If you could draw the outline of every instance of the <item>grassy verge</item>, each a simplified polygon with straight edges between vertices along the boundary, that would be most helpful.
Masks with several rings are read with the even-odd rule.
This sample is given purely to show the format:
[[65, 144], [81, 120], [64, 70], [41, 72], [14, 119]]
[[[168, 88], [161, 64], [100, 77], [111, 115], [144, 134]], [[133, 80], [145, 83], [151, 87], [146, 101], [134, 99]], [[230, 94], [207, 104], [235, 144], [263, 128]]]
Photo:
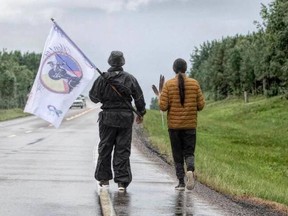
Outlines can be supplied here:
[[[270, 99], [258, 99], [250, 100], [250, 103], [244, 104], [242, 100], [230, 100], [212, 103], [208, 103], [204, 110], [199, 113], [197, 135], [196, 160], [196, 170], [198, 178], [201, 182], [223, 193], [236, 196], [255, 197], [288, 205], [288, 106], [288, 100], [277, 97]], [[161, 117], [158, 111], [154, 111], [150, 110], [145, 118], [144, 127], [149, 133], [151, 142], [161, 151], [171, 159], [171, 153], [167, 129], [163, 130], [161, 124]]]
[[[173, 161], [168, 132], [167, 125], [166, 117], [166, 113], [161, 112], [156, 110], [148, 110], [146, 116], [145, 114], [144, 122], [143, 124], [146, 132], [148, 132], [149, 140], [152, 144], [154, 148], [166, 158], [169, 163], [172, 163]], [[164, 116], [163, 121], [164, 119], [164, 125], [162, 125], [162, 115]]]
[[22, 117], [30, 115], [28, 114], [23, 112], [23, 109], [9, 109], [7, 110], [3, 109], [5, 110], [0, 109], [0, 121], [4, 121], [17, 118]]

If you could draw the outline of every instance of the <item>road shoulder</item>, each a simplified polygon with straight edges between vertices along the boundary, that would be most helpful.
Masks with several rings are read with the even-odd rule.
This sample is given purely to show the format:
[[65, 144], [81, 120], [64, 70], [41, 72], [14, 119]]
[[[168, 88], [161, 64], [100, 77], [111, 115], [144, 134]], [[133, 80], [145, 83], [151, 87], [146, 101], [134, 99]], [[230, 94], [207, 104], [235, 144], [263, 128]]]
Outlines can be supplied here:
[[[194, 191], [198, 196], [204, 199], [212, 205], [216, 205], [226, 212], [230, 215], [261, 216], [265, 215], [274, 216], [284, 216], [288, 215], [287, 207], [280, 205], [275, 206], [275, 204], [258, 202], [254, 199], [250, 199], [243, 197], [235, 197], [222, 194], [204, 185], [197, 181]], [[176, 184], [176, 181], [173, 164], [169, 164], [165, 158], [158, 152], [152, 146], [149, 140], [147, 135], [144, 131], [142, 125], [134, 124], [133, 131], [133, 146], [136, 148], [152, 160], [156, 161], [169, 175], [174, 178]]]

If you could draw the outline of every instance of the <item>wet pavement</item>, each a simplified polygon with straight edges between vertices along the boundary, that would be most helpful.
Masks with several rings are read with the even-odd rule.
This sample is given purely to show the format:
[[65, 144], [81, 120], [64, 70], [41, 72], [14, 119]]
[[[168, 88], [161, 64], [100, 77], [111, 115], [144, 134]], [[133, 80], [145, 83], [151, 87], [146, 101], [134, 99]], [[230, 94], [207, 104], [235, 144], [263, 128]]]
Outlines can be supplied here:
[[[54, 128], [44, 121], [35, 117], [31, 117], [5, 122], [0, 122], [0, 183], [0, 215], [7, 216], [74, 216], [102, 215], [99, 196], [100, 191], [93, 177], [95, 164], [97, 157], [96, 151], [99, 140], [97, 118], [100, 106], [89, 107], [84, 110], [77, 109], [71, 110], [59, 129]], [[117, 185], [111, 180], [109, 190], [105, 191], [110, 207], [116, 215], [138, 216], [163, 215], [212, 215], [226, 215], [221, 209], [200, 198], [192, 191], [179, 192], [174, 190], [177, 181], [171, 176], [156, 162], [152, 161], [132, 145], [131, 163], [133, 180], [129, 186], [126, 193], [118, 192]]]
[[[94, 166], [93, 152], [95, 147], [95, 140], [97, 140], [94, 130], [88, 127], [79, 135], [79, 127], [84, 126], [80, 117], [77, 122], [72, 120], [65, 122], [62, 128], [56, 129], [52, 127], [47, 123], [34, 117], [29, 117], [6, 122], [0, 122], [0, 207], [0, 216], [7, 216], [78, 216], [82, 215], [89, 216], [101, 215], [101, 209], [99, 203], [99, 198], [96, 189], [96, 184], [93, 178]], [[71, 114], [76, 114], [81, 110], [71, 110]], [[94, 142], [90, 143], [91, 138]]]
[[109, 192], [114, 209], [116, 215], [133, 215], [137, 216], [160, 215], [191, 215], [195, 216], [199, 215], [204, 216], [204, 215], [209, 216], [225, 215], [222, 211], [215, 206], [212, 206], [207, 202], [196, 197], [193, 191], [176, 191], [174, 188], [178, 182], [165, 172], [157, 162], [152, 162], [133, 146], [131, 157], [131, 164], [133, 176], [133, 180], [125, 193], [121, 192], [118, 192], [117, 185], [111, 181], [110, 183]]

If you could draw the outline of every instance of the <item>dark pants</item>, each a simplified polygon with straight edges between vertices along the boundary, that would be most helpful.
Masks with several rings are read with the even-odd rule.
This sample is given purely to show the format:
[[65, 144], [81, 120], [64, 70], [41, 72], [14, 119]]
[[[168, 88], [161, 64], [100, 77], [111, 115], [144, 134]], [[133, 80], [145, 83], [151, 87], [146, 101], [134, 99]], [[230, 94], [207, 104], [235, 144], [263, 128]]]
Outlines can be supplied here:
[[112, 152], [114, 149], [113, 159], [114, 182], [118, 183], [127, 183], [127, 186], [132, 180], [132, 175], [130, 165], [130, 160], [132, 133], [132, 126], [128, 128], [124, 128], [112, 127], [105, 125], [99, 121], [100, 142], [98, 148], [98, 159], [95, 173], [95, 177], [97, 181], [104, 180], [111, 180], [113, 177], [111, 169], [111, 162]]
[[194, 154], [196, 143], [196, 129], [188, 129], [184, 130], [168, 129], [169, 133], [172, 151], [175, 167], [176, 171], [176, 175], [178, 179], [182, 179], [185, 177], [184, 162], [185, 161], [186, 163], [187, 171], [193, 171], [195, 170], [194, 159]]

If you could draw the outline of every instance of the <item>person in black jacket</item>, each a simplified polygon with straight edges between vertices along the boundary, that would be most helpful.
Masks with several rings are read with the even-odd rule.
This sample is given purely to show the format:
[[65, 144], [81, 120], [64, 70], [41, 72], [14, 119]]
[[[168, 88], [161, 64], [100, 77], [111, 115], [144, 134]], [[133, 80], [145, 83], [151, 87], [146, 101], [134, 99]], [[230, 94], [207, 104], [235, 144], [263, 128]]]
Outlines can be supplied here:
[[[142, 123], [144, 114], [146, 113], [144, 96], [141, 88], [138, 83], [137, 79], [132, 75], [124, 71], [122, 67], [125, 63], [125, 59], [121, 51], [112, 51], [108, 60], [110, 67], [107, 72], [97, 78], [92, 87], [89, 93], [90, 100], [95, 103], [102, 102], [101, 111], [99, 114], [99, 131], [100, 141], [98, 147], [98, 159], [95, 173], [95, 177], [99, 182], [100, 187], [109, 186], [109, 180], [113, 179], [111, 165], [112, 151], [113, 153], [113, 160], [114, 182], [118, 184], [119, 191], [125, 191], [132, 180], [132, 175], [130, 165], [130, 160], [132, 133], [132, 127], [134, 120], [134, 115], [131, 108], [133, 98], [137, 110], [141, 115], [143, 117], [136, 116], [136, 123]], [[114, 87], [121, 95], [121, 96], [113, 89]]]

